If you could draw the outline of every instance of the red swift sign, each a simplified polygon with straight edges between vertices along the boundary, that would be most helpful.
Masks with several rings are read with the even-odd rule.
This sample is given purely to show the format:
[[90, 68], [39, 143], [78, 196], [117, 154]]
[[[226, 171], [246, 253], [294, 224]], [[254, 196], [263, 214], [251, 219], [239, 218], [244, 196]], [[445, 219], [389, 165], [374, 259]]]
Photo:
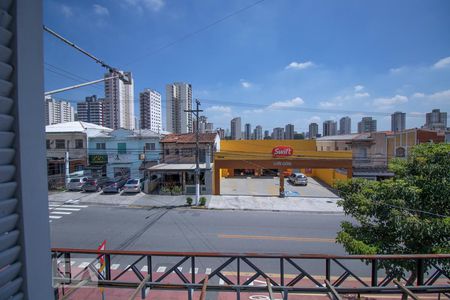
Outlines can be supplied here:
[[283, 157], [292, 156], [293, 154], [293, 148], [292, 148], [288, 146], [278, 146], [274, 148], [273, 147], [272, 153], [273, 157]]

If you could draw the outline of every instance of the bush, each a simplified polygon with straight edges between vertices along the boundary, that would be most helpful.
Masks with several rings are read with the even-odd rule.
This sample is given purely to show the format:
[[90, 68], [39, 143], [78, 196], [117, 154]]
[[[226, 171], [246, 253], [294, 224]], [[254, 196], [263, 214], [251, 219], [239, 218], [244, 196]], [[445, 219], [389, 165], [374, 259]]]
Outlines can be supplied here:
[[191, 206], [193, 201], [194, 200], [190, 197], [187, 197], [186, 200], [187, 205]]
[[201, 206], [205, 206], [207, 199], [205, 197], [201, 197], [199, 200], [199, 205]]
[[174, 194], [181, 194], [182, 192], [182, 188], [179, 186], [174, 186], [171, 191], [173, 195]]
[[171, 191], [169, 187], [163, 186], [162, 188], [161, 186], [160, 192], [163, 194], [170, 194]]

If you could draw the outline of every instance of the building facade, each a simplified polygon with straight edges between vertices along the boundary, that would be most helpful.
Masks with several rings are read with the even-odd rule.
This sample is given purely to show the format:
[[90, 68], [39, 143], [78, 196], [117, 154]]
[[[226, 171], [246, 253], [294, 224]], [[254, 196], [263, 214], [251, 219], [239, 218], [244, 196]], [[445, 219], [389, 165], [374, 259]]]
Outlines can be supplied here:
[[426, 113], [426, 122], [424, 126], [423, 127], [424, 129], [441, 130], [446, 130], [447, 126], [447, 112], [441, 112], [440, 109], [433, 109], [431, 113]]
[[102, 126], [105, 126], [103, 115], [104, 99], [99, 98], [98, 99], [96, 95], [92, 95], [85, 98], [85, 102], [77, 102], [77, 120], [80, 121], [95, 124]]
[[45, 97], [45, 113], [46, 125], [50, 125], [68, 122], [73, 122], [75, 118], [75, 113], [74, 109], [70, 103], [71, 102], [61, 100], [61, 101], [56, 100], [50, 97]]
[[445, 142], [445, 136], [444, 132], [438, 132], [434, 130], [413, 128], [414, 129], [407, 129], [403, 131], [399, 132], [394, 132], [387, 136], [387, 150], [388, 160], [395, 158], [403, 158], [407, 157], [410, 152], [412, 147], [418, 144], [427, 143], [431, 142], [434, 143], [440, 143]]
[[332, 136], [337, 135], [337, 122], [332, 120], [328, 120], [323, 122], [323, 136]]
[[391, 115], [391, 131], [395, 132], [399, 132], [405, 130], [405, 122], [406, 114], [401, 112], [399, 112], [397, 111]]
[[252, 134], [251, 125], [250, 123], [246, 123], [244, 129], [244, 139], [247, 140], [251, 140], [252, 138]]
[[358, 133], [365, 133], [376, 132], [377, 130], [377, 120], [373, 119], [371, 118], [373, 117], [363, 117], [361, 121], [359, 122], [358, 123]]
[[105, 100], [106, 98], [105, 106], [108, 106], [103, 113], [108, 116], [104, 118], [104, 126], [109, 128], [116, 129], [122, 128], [129, 129], [135, 129], [134, 104], [134, 85], [131, 72], [123, 72], [125, 80], [123, 80], [118, 77], [110, 78], [114, 76], [114, 74], [108, 73], [103, 76], [110, 79], [105, 80]]
[[263, 132], [262, 127], [261, 125], [257, 125], [254, 130], [254, 139], [257, 140], [262, 140], [263, 138]]
[[193, 132], [193, 122], [192, 113], [185, 112], [185, 110], [192, 110], [192, 88], [191, 84], [178, 82], [166, 85], [166, 131], [179, 134], [184, 133], [189, 133]]
[[295, 130], [294, 129], [294, 125], [292, 124], [287, 124], [285, 127], [285, 137], [283, 137], [287, 140], [291, 140], [294, 139]]
[[347, 116], [341, 118], [339, 124], [339, 134], [342, 135], [351, 134], [351, 118]]
[[241, 138], [242, 130], [241, 123], [241, 119], [240, 117], [236, 117], [231, 120], [230, 129], [231, 127], [231, 139], [234, 140], [240, 140]]
[[144, 91], [139, 94], [140, 112], [140, 129], [148, 129], [154, 132], [160, 132], [162, 129], [162, 122], [161, 99], [161, 95], [157, 91], [149, 89], [144, 89]]
[[284, 140], [285, 135], [284, 128], [280, 127], [276, 127], [278, 128], [274, 128], [272, 134], [272, 139], [277, 140]]
[[319, 132], [319, 128], [317, 123], [310, 123], [309, 126], [309, 139], [315, 139], [317, 136]]

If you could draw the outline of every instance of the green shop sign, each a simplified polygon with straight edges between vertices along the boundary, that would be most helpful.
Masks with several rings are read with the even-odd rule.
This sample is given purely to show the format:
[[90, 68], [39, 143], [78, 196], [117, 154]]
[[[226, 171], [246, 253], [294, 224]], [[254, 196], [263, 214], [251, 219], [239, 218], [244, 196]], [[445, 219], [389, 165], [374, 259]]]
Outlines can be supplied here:
[[90, 165], [107, 164], [108, 162], [108, 155], [89, 155], [89, 163]]

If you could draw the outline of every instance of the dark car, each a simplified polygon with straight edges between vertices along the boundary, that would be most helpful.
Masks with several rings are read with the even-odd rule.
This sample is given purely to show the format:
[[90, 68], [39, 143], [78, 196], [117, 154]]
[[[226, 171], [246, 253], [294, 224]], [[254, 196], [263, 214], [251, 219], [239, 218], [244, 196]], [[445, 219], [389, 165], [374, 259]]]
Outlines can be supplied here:
[[107, 177], [102, 177], [98, 178], [91, 178], [87, 179], [85, 183], [83, 184], [82, 189], [85, 192], [95, 192], [99, 191], [104, 187], [107, 182], [111, 181], [111, 179]]
[[122, 188], [128, 180], [128, 178], [123, 178], [119, 177], [105, 183], [105, 184], [102, 190], [104, 194], [105, 193], [119, 193]]

